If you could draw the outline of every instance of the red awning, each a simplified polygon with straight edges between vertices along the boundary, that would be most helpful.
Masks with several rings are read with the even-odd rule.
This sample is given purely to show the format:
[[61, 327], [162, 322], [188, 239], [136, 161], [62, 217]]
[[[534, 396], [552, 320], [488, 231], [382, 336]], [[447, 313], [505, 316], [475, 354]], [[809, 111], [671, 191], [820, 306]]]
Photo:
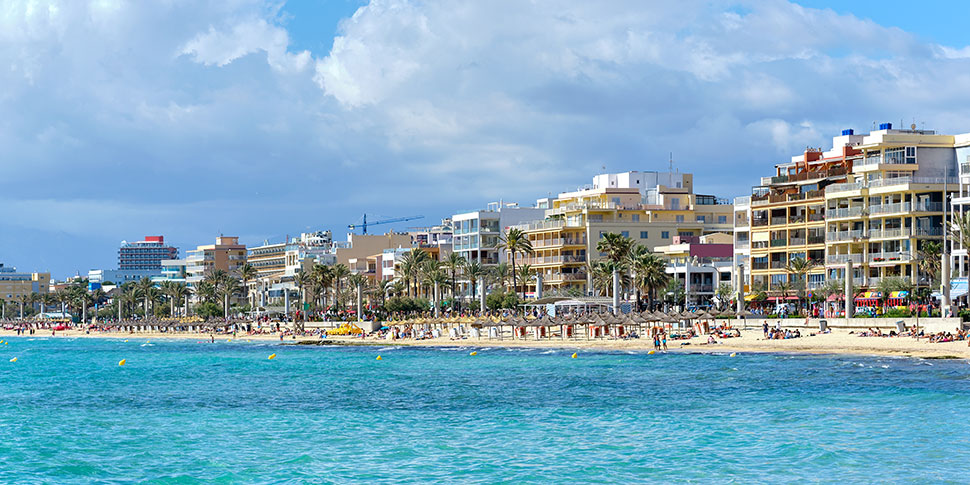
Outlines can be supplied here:
[[831, 301], [842, 300], [844, 295], [840, 293], [833, 293], [826, 298], [826, 301]]

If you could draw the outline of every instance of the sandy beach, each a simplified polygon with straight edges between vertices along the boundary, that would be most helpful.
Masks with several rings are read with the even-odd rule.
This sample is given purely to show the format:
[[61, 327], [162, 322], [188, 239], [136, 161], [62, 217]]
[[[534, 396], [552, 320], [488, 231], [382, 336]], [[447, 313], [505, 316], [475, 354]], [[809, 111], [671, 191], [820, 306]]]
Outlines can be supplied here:
[[[888, 355], [927, 358], [951, 358], [970, 359], [970, 348], [965, 341], [931, 343], [927, 338], [917, 339], [910, 337], [863, 337], [845, 330], [835, 330], [827, 334], [809, 335], [789, 340], [765, 340], [760, 330], [741, 331], [741, 337], [717, 339], [718, 344], [708, 344], [706, 335], [687, 340], [668, 340], [668, 349], [672, 352], [782, 352], [822, 354]], [[317, 343], [325, 340], [330, 344], [389, 346], [453, 346], [561, 348], [603, 350], [652, 350], [653, 344], [651, 339], [597, 339], [593, 340], [527, 339], [453, 339], [446, 337], [421, 340], [391, 340], [370, 338], [336, 337], [325, 338], [285, 336], [281, 342], [279, 334], [237, 335], [215, 334], [215, 339], [222, 341], [271, 341], [285, 343]], [[107, 332], [84, 333], [80, 330], [57, 331], [56, 338], [173, 339], [210, 341], [209, 333]], [[16, 337], [16, 332], [4, 330], [0, 332], [0, 338]], [[51, 337], [50, 332], [39, 331], [31, 337]]]

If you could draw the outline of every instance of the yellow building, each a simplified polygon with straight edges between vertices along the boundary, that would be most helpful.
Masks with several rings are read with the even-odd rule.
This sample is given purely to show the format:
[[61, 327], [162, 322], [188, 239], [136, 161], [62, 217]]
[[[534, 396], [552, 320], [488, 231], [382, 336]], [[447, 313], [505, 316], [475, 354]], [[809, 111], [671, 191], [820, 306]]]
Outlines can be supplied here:
[[[589, 285], [586, 265], [603, 257], [595, 248], [605, 233], [618, 233], [650, 248], [669, 245], [675, 236], [698, 236], [714, 232], [729, 232], [733, 230], [731, 206], [713, 197], [693, 194], [691, 174], [659, 174], [662, 179], [676, 179], [672, 186], [636, 184], [628, 174], [652, 175], [656, 180], [658, 173], [629, 172], [621, 175], [629, 178], [629, 183], [611, 183], [559, 194], [545, 214], [545, 220], [515, 226], [525, 231], [535, 251], [535, 255], [517, 259], [517, 265], [529, 264], [542, 276], [544, 288], [555, 290], [573, 289], [586, 292]], [[534, 291], [535, 281], [529, 281], [529, 291]]]
[[[0, 262], [0, 299], [4, 300], [12, 304], [18, 302], [23, 295], [28, 295], [32, 293], [47, 294], [49, 289], [51, 277], [49, 273], [23, 273], [17, 272], [15, 268], [6, 267]], [[13, 314], [7, 312], [7, 316], [13, 316]]]
[[773, 177], [764, 177], [750, 198], [739, 198], [735, 215], [735, 261], [746, 265], [748, 290], [765, 289], [776, 299], [793, 285], [792, 277], [786, 269], [793, 258], [809, 259], [817, 264], [808, 274], [807, 288], [811, 290], [830, 280], [844, 280], [846, 263], [853, 262], [852, 281], [856, 288], [875, 288], [885, 277], [905, 277], [918, 286], [931, 286], [931, 277], [919, 269], [918, 254], [929, 241], [943, 241], [943, 192], [957, 192], [955, 137], [917, 129], [892, 129], [891, 124], [885, 123], [878, 130], [865, 135], [855, 135], [851, 129], [834, 138], [832, 150], [810, 149], [786, 163], [777, 165]]

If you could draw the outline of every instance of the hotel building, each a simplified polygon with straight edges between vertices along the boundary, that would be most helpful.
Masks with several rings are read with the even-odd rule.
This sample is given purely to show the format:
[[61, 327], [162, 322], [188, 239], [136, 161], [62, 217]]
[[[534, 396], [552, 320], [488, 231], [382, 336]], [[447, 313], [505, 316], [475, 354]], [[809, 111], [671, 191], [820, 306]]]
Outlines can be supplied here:
[[220, 270], [228, 272], [234, 272], [247, 262], [247, 256], [246, 245], [238, 243], [238, 237], [231, 237], [219, 236], [216, 240], [215, 244], [201, 245], [194, 250], [189, 250], [186, 259], [186, 281], [191, 285], [196, 284], [200, 281], [209, 273], [216, 270]]
[[786, 268], [794, 258], [805, 258], [817, 264], [808, 274], [807, 289], [819, 287], [827, 280], [844, 280], [847, 260], [853, 262], [852, 284], [859, 288], [874, 288], [885, 277], [905, 277], [918, 286], [931, 286], [930, 278], [918, 268], [918, 253], [928, 241], [943, 241], [943, 193], [957, 191], [956, 142], [963, 136], [942, 135], [926, 130], [899, 130], [886, 123], [867, 135], [855, 135], [851, 129], [833, 138], [833, 149], [826, 151], [811, 149], [783, 164], [776, 165], [774, 176], [762, 178], [761, 185], [754, 187], [750, 200], [741, 199], [736, 209], [735, 255], [737, 263], [746, 265], [748, 291], [765, 290], [777, 301], [780, 290], [789, 290], [794, 281]]
[[[617, 233], [630, 238], [652, 250], [656, 247], [670, 245], [676, 237], [700, 236], [716, 232], [730, 233], [733, 229], [732, 206], [722, 199], [693, 193], [693, 178], [691, 174], [668, 172], [627, 172], [620, 174], [604, 174], [594, 177], [593, 185], [559, 195], [545, 212], [544, 220], [529, 223], [518, 226], [526, 232], [535, 251], [535, 255], [517, 260], [517, 264], [528, 264], [534, 267], [542, 277], [544, 287], [561, 293], [569, 291], [587, 293], [592, 286], [585, 266], [605, 257], [595, 248], [606, 233]], [[536, 281], [530, 281], [531, 289]]]
[[4, 266], [4, 264], [0, 262], [0, 298], [14, 304], [22, 295], [34, 293], [47, 293], [50, 285], [51, 279], [49, 273], [25, 273], [17, 272], [16, 268]]
[[122, 241], [118, 255], [118, 270], [150, 270], [161, 271], [161, 260], [178, 259], [178, 249], [164, 244], [164, 236], [146, 236], [144, 240], [132, 242]]

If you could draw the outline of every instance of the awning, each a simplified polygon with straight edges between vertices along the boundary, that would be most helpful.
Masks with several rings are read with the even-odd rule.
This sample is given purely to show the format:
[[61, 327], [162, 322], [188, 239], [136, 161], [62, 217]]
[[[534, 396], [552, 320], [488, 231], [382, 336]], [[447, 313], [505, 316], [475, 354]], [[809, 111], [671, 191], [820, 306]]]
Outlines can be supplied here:
[[752, 301], [757, 298], [758, 294], [749, 294], [744, 297], [744, 301], [748, 302]]
[[831, 301], [842, 300], [844, 295], [841, 293], [833, 293], [826, 298], [826, 301]]
[[783, 301], [785, 300], [789, 301], [793, 301], [798, 300], [798, 296], [788, 296], [784, 297], [769, 297], [768, 300], [771, 301]]
[[890, 293], [889, 298], [907, 298], [909, 295], [909, 291], [894, 291]]

